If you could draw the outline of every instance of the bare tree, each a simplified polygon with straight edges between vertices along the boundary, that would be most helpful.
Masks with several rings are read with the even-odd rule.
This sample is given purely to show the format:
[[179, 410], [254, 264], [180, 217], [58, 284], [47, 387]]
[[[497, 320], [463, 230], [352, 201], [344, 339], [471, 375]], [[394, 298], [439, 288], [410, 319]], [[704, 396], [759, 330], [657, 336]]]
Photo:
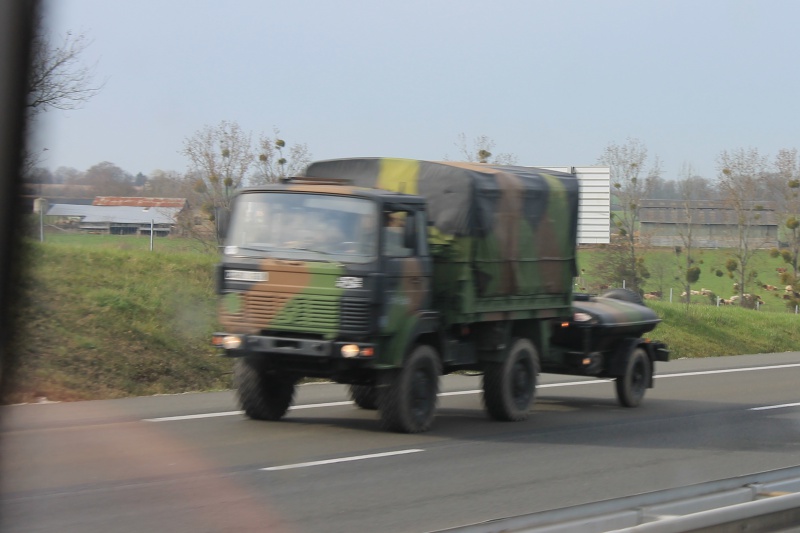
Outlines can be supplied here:
[[696, 182], [693, 178], [693, 170], [690, 164], [684, 163], [679, 174], [681, 179], [677, 184], [677, 188], [680, 198], [681, 211], [684, 218], [682, 223], [677, 224], [678, 233], [681, 239], [682, 247], [676, 249], [676, 255], [679, 259], [678, 267], [681, 274], [680, 280], [685, 294], [684, 301], [691, 304], [691, 285], [699, 280], [701, 270], [693, 252], [694, 248], [693, 230], [694, 226], [694, 201], [697, 197]]
[[[474, 139], [471, 147], [468, 147], [465, 133], [460, 133], [455, 145], [458, 149], [464, 161], [500, 165], [517, 165], [517, 159], [516, 155], [508, 153], [492, 154], [495, 146], [495, 141], [486, 135], [480, 135]], [[449, 159], [446, 155], [444, 159]]]
[[287, 148], [286, 142], [281, 138], [279, 130], [275, 129], [271, 138], [261, 136], [258, 147], [259, 153], [255, 163], [256, 171], [251, 180], [252, 184], [258, 185], [278, 182], [280, 179], [300, 174], [311, 161], [312, 157], [306, 144], [295, 144]]
[[[71, 110], [79, 108], [102, 90], [104, 83], [95, 81], [95, 65], [89, 66], [83, 63], [82, 56], [91, 42], [84, 33], [75, 34], [69, 31], [56, 42], [47, 36], [40, 18], [31, 45], [31, 63], [28, 80], [28, 96], [26, 104], [28, 118], [32, 119], [41, 113], [51, 109]], [[22, 172], [27, 175], [41, 160], [42, 152], [33, 152], [28, 149], [24, 155]]]
[[731, 253], [728, 269], [732, 276], [737, 271], [740, 303], [745, 306], [746, 283], [757, 276], [757, 272], [750, 268], [750, 262], [759, 247], [755, 242], [758, 238], [755, 229], [764, 216], [764, 206], [756, 200], [760, 195], [762, 184], [768, 168], [767, 159], [759, 153], [756, 148], [738, 149], [731, 152], [725, 151], [721, 152], [717, 159], [718, 172], [717, 183], [723, 200], [733, 212], [736, 222], [735, 247]]
[[133, 178], [130, 173], [125, 171], [113, 163], [105, 161], [96, 164], [91, 167], [84, 173], [79, 182], [80, 184], [91, 186], [94, 196], [129, 196], [133, 194], [135, 190], [133, 186]]
[[775, 166], [776, 172], [768, 177], [768, 184], [771, 196], [776, 203], [776, 210], [787, 247], [782, 251], [776, 251], [775, 256], [780, 255], [786, 263], [792, 266], [792, 277], [787, 276], [781, 281], [785, 284], [794, 284], [798, 282], [798, 260], [800, 256], [800, 165], [798, 165], [798, 149], [780, 149], [776, 157]]
[[[637, 273], [637, 250], [639, 227], [639, 216], [642, 200], [648, 196], [648, 184], [654, 183], [656, 176], [660, 175], [660, 162], [657, 157], [646, 175], [645, 168], [648, 159], [647, 148], [640, 140], [629, 138], [625, 144], [610, 143], [597, 163], [609, 166], [611, 177], [611, 194], [617, 199], [618, 209], [612, 210], [611, 219], [624, 245], [627, 258], [627, 272]], [[642, 278], [635, 275], [631, 281], [631, 289], [638, 292]]]
[[[209, 221], [215, 221], [220, 211], [230, 211], [231, 199], [234, 191], [242, 186], [254, 162], [254, 158], [250, 133], [242, 130], [237, 122], [222, 121], [216, 126], [206, 126], [184, 141], [182, 153], [189, 158], [190, 168], [195, 177], [194, 190], [204, 199], [201, 208]], [[220, 236], [214, 231], [217, 242]]]
[[51, 108], [65, 110], [78, 109], [100, 91], [105, 83], [94, 82], [95, 66], [87, 66], [82, 61], [82, 56], [91, 42], [84, 33], [75, 34], [69, 31], [57, 42], [52, 41], [44, 32], [41, 23], [32, 43], [32, 62], [28, 85], [28, 96], [27, 107], [30, 118]]

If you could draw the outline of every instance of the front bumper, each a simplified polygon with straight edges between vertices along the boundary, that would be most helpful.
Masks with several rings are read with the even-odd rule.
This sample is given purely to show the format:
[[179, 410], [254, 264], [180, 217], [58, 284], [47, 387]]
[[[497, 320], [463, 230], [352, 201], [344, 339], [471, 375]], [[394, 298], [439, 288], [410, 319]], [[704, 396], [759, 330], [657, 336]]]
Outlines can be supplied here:
[[282, 358], [295, 356], [302, 357], [342, 359], [375, 359], [376, 346], [372, 343], [357, 343], [341, 341], [329, 341], [314, 339], [270, 336], [256, 335], [242, 335], [222, 333], [215, 333], [212, 338], [212, 344], [225, 350], [225, 355], [229, 357], [239, 357], [255, 355], [266, 356], [274, 355]]

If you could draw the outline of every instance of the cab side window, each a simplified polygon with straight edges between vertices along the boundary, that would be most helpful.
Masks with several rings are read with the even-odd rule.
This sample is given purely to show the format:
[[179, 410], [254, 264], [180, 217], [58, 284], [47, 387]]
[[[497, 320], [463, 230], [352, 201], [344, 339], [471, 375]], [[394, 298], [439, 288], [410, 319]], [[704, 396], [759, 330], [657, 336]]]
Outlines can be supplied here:
[[384, 212], [383, 233], [383, 252], [385, 256], [392, 257], [407, 257], [415, 255], [416, 239], [411, 239], [407, 238], [408, 232], [414, 233], [415, 214], [404, 211], [388, 211]]

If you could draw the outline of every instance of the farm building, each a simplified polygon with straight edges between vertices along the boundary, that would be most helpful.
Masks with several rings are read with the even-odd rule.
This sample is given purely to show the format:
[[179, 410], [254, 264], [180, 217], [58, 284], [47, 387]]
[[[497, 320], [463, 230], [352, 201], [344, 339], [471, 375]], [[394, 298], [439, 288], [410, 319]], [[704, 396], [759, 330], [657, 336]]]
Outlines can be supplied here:
[[[691, 201], [689, 205], [689, 213], [692, 223], [692, 239], [695, 246], [709, 248], [726, 248], [738, 246], [737, 213], [722, 201]], [[661, 246], [670, 247], [683, 245], [681, 234], [686, 234], [687, 213], [684, 202], [672, 200], [644, 200], [640, 210], [640, 234], [649, 241], [652, 246]], [[748, 241], [753, 248], [770, 248], [778, 246], [778, 225], [773, 202], [752, 202], [753, 221], [749, 230]]]
[[97, 197], [91, 205], [54, 204], [46, 213], [47, 223], [58, 227], [74, 228], [84, 232], [123, 235], [150, 235], [152, 229], [153, 236], [166, 236], [174, 233], [178, 224], [178, 220], [187, 205], [186, 199], [152, 198]]

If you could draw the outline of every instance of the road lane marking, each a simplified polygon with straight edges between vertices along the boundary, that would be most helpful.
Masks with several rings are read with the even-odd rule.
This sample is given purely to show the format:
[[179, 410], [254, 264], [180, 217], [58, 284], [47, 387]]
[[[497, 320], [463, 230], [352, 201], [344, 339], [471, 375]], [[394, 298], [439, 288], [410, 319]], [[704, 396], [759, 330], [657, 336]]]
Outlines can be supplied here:
[[[707, 375], [766, 370], [800, 367], [800, 363], [788, 364], [741, 368], [665, 374], [655, 375], [654, 379]], [[240, 410], [221, 412], [142, 419], [147, 422], [161, 422], [187, 420], [241, 415], [245, 412]], [[549, 388], [606, 383], [613, 381], [609, 379], [595, 379], [590, 381], [579, 381], [545, 384], [540, 384], [536, 388]], [[290, 406], [290, 410], [308, 409], [352, 405], [353, 401], [331, 402]], [[483, 393], [481, 389], [473, 389], [475, 390], [458, 391], [438, 393], [442, 397], [450, 396], [467, 395]]]
[[220, 412], [200, 414], [163, 417], [143, 419], [146, 422], [160, 422], [182, 420], [186, 420], [207, 418], [229, 416], [240, 415], [244, 413], [244, 411], [229, 411], [225, 412]]
[[741, 368], [717, 370], [703, 371], [669, 374], [655, 375], [654, 378], [665, 378], [690, 376], [707, 375], [740, 372], [763, 370], [780, 369], [796, 367], [800, 367], [800, 363], [788, 364], [754, 367]]
[[347, 462], [385, 457], [408, 454], [422, 452], [424, 449], [408, 449], [406, 450], [400, 450], [392, 452], [388, 452], [364, 455], [317, 461], [300, 463], [262, 468], [259, 470], [266, 471], [273, 471], [293, 469]]
[[789, 403], [791, 404], [786, 404], [767, 406], [752, 408], [748, 409], [754, 411], [767, 410], [785, 408], [792, 407], [796, 407], [800, 406], [800, 403]]
[[[210, 413], [190, 415], [186, 415], [163, 417], [144, 419], [142, 421], [151, 422], [159, 422], [185, 420], [208, 418], [228, 416], [243, 415], [245, 411], [239, 410], [237, 411], [231, 411]], [[353, 401], [340, 401], [338, 402], [333, 402], [314, 404], [309, 404], [290, 406], [289, 410], [305, 409], [327, 407], [348, 405], [352, 405]]]

